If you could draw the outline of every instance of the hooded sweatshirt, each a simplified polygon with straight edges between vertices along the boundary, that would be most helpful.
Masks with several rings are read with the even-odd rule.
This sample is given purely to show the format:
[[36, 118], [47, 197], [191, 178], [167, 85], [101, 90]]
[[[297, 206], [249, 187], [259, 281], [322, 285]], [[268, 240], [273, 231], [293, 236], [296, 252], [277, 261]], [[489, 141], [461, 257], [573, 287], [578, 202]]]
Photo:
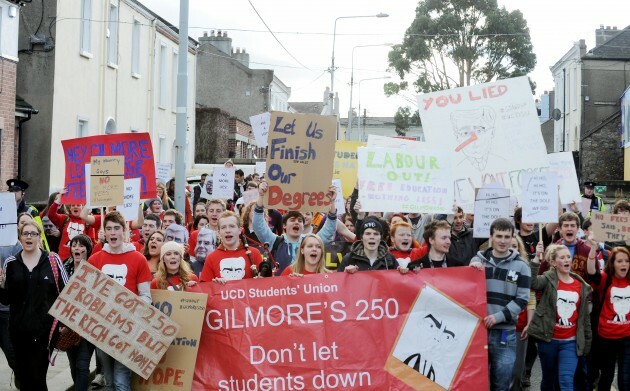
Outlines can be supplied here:
[[344, 256], [342, 262], [338, 267], [337, 271], [342, 272], [345, 270], [346, 266], [355, 265], [358, 267], [359, 271], [376, 270], [396, 270], [398, 266], [398, 263], [395, 257], [389, 253], [388, 248], [385, 242], [381, 241], [379, 245], [377, 258], [372, 265], [365, 253], [363, 241], [358, 241], [353, 244], [349, 253]]
[[524, 310], [527, 305], [530, 293], [531, 273], [530, 267], [520, 256], [517, 252], [510, 249], [508, 257], [504, 259], [496, 259], [492, 253], [492, 248], [479, 252], [470, 262], [479, 262], [485, 266], [487, 294], [487, 315], [494, 315], [496, 323], [491, 329], [514, 329], [520, 312]]
[[[139, 253], [131, 243], [124, 243], [122, 252], [113, 254], [110, 244], [106, 243], [102, 250], [92, 255], [88, 260], [89, 263], [118, 282], [137, 295], [141, 296], [146, 302], [148, 293], [148, 299], [150, 304], [151, 300], [149, 287], [152, 280], [152, 275], [146, 259], [143, 254]], [[146, 290], [140, 288], [142, 283], [146, 284]]]

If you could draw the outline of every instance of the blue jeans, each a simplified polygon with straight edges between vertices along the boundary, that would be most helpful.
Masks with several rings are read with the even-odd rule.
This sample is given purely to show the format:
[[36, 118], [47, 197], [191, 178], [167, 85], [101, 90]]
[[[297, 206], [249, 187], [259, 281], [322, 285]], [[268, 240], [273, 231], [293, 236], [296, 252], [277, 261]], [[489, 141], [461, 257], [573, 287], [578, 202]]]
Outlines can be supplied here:
[[79, 344], [79, 345], [71, 347], [67, 352], [67, 354], [70, 364], [71, 375], [74, 382], [74, 389], [77, 391], [87, 391], [89, 387], [90, 365], [91, 357], [96, 347], [83, 338]]
[[513, 369], [516, 358], [516, 333], [514, 329], [490, 329], [488, 332], [488, 354], [490, 378], [490, 391], [508, 391], [510, 388], [510, 380], [512, 379]]
[[538, 346], [538, 350], [542, 371], [541, 391], [554, 390], [557, 377], [561, 391], [574, 391], [574, 377], [578, 363], [578, 359], [575, 340], [552, 340], [549, 342], [539, 341]]
[[110, 391], [131, 391], [132, 371], [121, 363], [101, 350], [97, 348], [97, 357], [100, 357], [106, 382], [105, 390]]

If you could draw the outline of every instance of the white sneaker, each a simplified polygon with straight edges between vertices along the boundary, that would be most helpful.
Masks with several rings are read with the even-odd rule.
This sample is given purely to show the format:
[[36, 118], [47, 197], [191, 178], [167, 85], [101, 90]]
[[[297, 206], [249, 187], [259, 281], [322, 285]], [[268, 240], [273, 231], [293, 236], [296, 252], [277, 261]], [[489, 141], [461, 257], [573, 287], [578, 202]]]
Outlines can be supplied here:
[[105, 384], [105, 379], [103, 374], [97, 374], [91, 384], [92, 386], [99, 387], [103, 387]]

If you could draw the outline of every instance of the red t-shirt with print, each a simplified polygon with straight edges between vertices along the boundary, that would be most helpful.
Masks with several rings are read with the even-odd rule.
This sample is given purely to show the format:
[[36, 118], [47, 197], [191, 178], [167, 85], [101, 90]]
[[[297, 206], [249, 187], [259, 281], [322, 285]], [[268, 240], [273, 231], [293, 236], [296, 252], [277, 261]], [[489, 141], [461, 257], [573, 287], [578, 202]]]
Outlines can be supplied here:
[[151, 282], [152, 276], [146, 258], [140, 253], [134, 250], [119, 254], [112, 254], [105, 251], [100, 251], [89, 258], [88, 262], [104, 273], [108, 275], [137, 295], [138, 293], [137, 284]]
[[[251, 264], [243, 246], [236, 250], [228, 250], [222, 247], [209, 254], [206, 258], [200, 277], [200, 281], [211, 281], [215, 278], [223, 278], [227, 280], [240, 280], [244, 278], [254, 278], [251, 268]], [[262, 256], [256, 248], [250, 247], [252, 262], [258, 267], [262, 260]]]
[[401, 260], [404, 262], [398, 264], [402, 267], [406, 267], [409, 262], [417, 260], [423, 257], [428, 253], [428, 249], [425, 247], [413, 248], [409, 251], [398, 250], [393, 247], [391, 247], [389, 251], [397, 260]]
[[556, 320], [553, 337], [555, 339], [569, 339], [576, 336], [578, 313], [578, 309], [580, 304], [581, 282], [574, 278], [572, 283], [565, 283], [558, 280], [556, 309], [557, 307]]
[[61, 237], [58, 252], [60, 259], [64, 260], [70, 257], [70, 249], [69, 244], [72, 238], [80, 234], [87, 234], [86, 229], [86, 224], [81, 218], [70, 215], [62, 214], [57, 213], [60, 205], [54, 202], [49, 206], [48, 216], [51, 221], [61, 232]]
[[618, 278], [613, 275], [611, 284], [603, 296], [603, 289], [605, 288], [607, 276], [605, 272], [602, 272], [600, 284], [596, 287], [604, 301], [603, 302], [598, 324], [598, 330], [601, 337], [608, 339], [620, 339], [630, 337], [630, 284], [626, 278]]
[[[128, 225], [130, 241], [132, 242], [137, 241], [139, 241], [141, 237], [141, 232], [137, 229], [132, 229], [132, 222], [128, 220], [127, 225]], [[93, 215], [93, 217], [95, 221], [93, 225], [91, 227], [93, 228], [94, 234], [94, 240], [98, 240], [98, 231], [100, 230], [101, 226], [101, 215]]]

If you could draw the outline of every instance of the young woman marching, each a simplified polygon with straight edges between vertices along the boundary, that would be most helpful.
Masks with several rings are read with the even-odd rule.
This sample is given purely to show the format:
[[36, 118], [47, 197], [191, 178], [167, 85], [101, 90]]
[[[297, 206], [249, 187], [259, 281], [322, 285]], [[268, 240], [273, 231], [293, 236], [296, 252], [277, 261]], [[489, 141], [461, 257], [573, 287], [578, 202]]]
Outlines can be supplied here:
[[188, 288], [195, 285], [199, 281], [187, 262], [183, 262], [184, 252], [184, 246], [173, 241], [170, 241], [163, 244], [161, 248], [160, 262], [155, 277], [151, 283], [151, 289], [157, 289], [179, 291], [184, 291]]
[[284, 271], [280, 275], [285, 276], [289, 275], [294, 276], [302, 276], [307, 274], [326, 273], [333, 272], [325, 268], [324, 245], [322, 239], [318, 236], [314, 234], [309, 234], [304, 236], [299, 249], [298, 257], [295, 263], [284, 269]]

